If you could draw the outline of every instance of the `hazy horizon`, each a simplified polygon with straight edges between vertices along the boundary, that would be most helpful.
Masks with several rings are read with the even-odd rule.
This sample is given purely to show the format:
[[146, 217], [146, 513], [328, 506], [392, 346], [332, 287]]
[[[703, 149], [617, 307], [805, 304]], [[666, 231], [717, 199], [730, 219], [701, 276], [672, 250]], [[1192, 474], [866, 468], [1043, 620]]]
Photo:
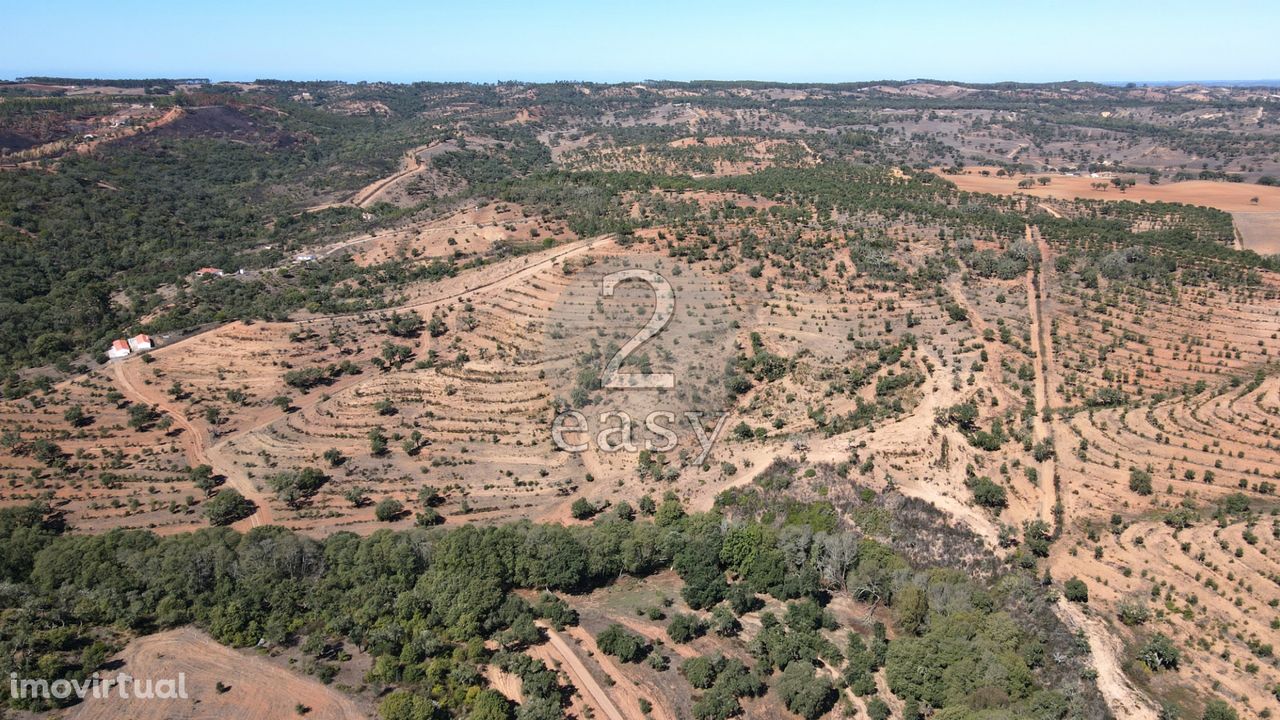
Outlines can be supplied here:
[[934, 0], [895, 5], [800, 3], [784, 6], [753, 0], [691, 4], [664, 1], [618, 11], [574, 0], [555, 0], [535, 6], [499, 0], [486, 6], [484, 14], [452, 4], [383, 1], [358, 9], [329, 0], [265, 4], [234, 0], [214, 6], [161, 4], [147, 0], [131, 0], [111, 5], [70, 0], [59, 4], [24, 4], [10, 10], [11, 27], [52, 31], [15, 33], [0, 51], [0, 76], [124, 77], [204, 77], [241, 80], [262, 78], [402, 82], [422, 81], [635, 82], [644, 77], [674, 80], [762, 78], [761, 82], [833, 83], [883, 78], [945, 77], [958, 82], [1061, 82], [1068, 78], [1109, 84], [1186, 82], [1251, 83], [1280, 77], [1280, 57], [1271, 51], [1270, 29], [1280, 25], [1280, 6], [1247, 0], [1225, 0], [1210, 7], [1201, 3], [1140, 1], [1122, 5], [1083, 0], [1069, 10], [1002, 1], [962, 7]]
[[568, 78], [537, 80], [516, 77], [491, 80], [441, 79], [392, 79], [371, 77], [355, 78], [256, 75], [252, 77], [217, 77], [207, 74], [174, 75], [156, 72], [122, 75], [62, 74], [47, 72], [34, 72], [0, 78], [0, 82], [21, 82], [32, 78], [104, 82], [113, 80], [132, 81], [143, 79], [184, 80], [207, 80], [211, 83], [248, 83], [273, 81], [307, 83], [341, 82], [350, 84], [365, 83], [407, 84], [420, 83], [460, 83], [480, 85], [495, 85], [504, 83], [533, 84], [577, 83], [607, 85], [676, 83], [693, 85], [705, 83], [816, 86], [860, 85], [882, 83], [931, 83], [973, 85], [1019, 84], [1024, 85], [1054, 85], [1070, 83], [1087, 83], [1115, 87], [1131, 84], [1139, 86], [1166, 86], [1189, 85], [1250, 87], [1280, 87], [1280, 78], [1238, 79], [1133, 79], [1103, 80], [1084, 78], [1070, 78], [1038, 81], [1011, 79], [984, 81], [973, 81], [944, 77], [864, 78], [840, 80], [779, 80], [764, 78], [705, 78], [681, 79], [658, 78], [603, 80]]

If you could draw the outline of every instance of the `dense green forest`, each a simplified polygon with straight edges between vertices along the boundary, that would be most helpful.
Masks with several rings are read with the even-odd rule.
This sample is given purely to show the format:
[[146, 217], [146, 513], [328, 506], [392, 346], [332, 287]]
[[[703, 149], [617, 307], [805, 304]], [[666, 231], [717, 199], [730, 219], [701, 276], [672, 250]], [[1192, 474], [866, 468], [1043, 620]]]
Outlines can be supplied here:
[[[310, 673], [330, 679], [336, 670], [319, 649], [351, 642], [375, 658], [366, 679], [373, 688], [397, 688], [381, 702], [383, 718], [516, 717], [526, 720], [560, 718], [566, 690], [545, 665], [520, 651], [543, 640], [534, 620], [557, 626], [576, 623], [576, 614], [561, 599], [605, 586], [624, 575], [642, 577], [670, 568], [680, 575], [686, 604], [733, 629], [738, 617], [752, 612], [763, 626], [747, 644], [751, 664], [684, 666], [681, 673], [702, 693], [693, 710], [696, 718], [727, 718], [740, 712], [739, 698], [772, 691], [796, 714], [817, 718], [837, 701], [837, 685], [815, 676], [815, 667], [826, 666], [856, 695], [876, 695], [870, 673], [884, 667], [891, 691], [907, 705], [908, 717], [1057, 719], [1096, 717], [1099, 699], [1084, 673], [1087, 654], [1049, 609], [1055, 592], [1028, 570], [997, 566], [993, 573], [918, 568], [891, 546], [858, 528], [837, 529], [821, 514], [791, 514], [787, 519], [743, 512], [688, 514], [670, 494], [666, 499], [601, 514], [592, 525], [570, 527], [533, 524], [378, 532], [366, 538], [339, 532], [319, 542], [278, 527], [261, 527], [242, 535], [224, 527], [164, 538], [145, 531], [115, 531], [93, 537], [71, 533], [44, 506], [0, 509], [0, 672], [47, 678], [84, 678], [129, 636], [194, 622], [227, 645], [304, 644]], [[826, 606], [837, 593], [891, 609], [891, 627], [841, 628]], [[523, 677], [526, 701], [517, 709], [485, 686], [481, 670], [492, 662]], [[602, 650], [632, 662], [663, 651], [614, 626], [598, 636]], [[686, 638], [705, 631], [702, 619], [680, 615], [668, 633]], [[782, 602], [781, 610], [761, 611], [764, 595]], [[512, 592], [521, 588], [544, 593], [535, 603]]]
[[[353, 207], [297, 218], [295, 194], [314, 185], [355, 187], [391, 170], [408, 130], [361, 118], [337, 118], [312, 111], [299, 111], [277, 126], [260, 117], [250, 143], [218, 137], [160, 135], [119, 143], [100, 153], [65, 157], [55, 171], [19, 170], [0, 174], [0, 371], [55, 362], [84, 352], [101, 353], [104, 345], [165, 300], [157, 292], [203, 266], [254, 270], [278, 266], [297, 248], [368, 226]], [[196, 290], [192, 296], [204, 295], [204, 306], [181, 306], [176, 311], [193, 322], [240, 317], [271, 317], [316, 300], [307, 294], [263, 292], [271, 286], [290, 285], [277, 279], [243, 285], [258, 298], [211, 305], [216, 297], [235, 297], [230, 279], [219, 291]], [[250, 111], [213, 106], [213, 121], [244, 123], [252, 118]], [[311, 277], [349, 276], [351, 271], [331, 270]], [[392, 222], [400, 213], [389, 207], [380, 219]], [[312, 142], [284, 142], [304, 132]], [[334, 164], [347, 168], [341, 175], [328, 172]], [[168, 320], [158, 327], [178, 325]]]

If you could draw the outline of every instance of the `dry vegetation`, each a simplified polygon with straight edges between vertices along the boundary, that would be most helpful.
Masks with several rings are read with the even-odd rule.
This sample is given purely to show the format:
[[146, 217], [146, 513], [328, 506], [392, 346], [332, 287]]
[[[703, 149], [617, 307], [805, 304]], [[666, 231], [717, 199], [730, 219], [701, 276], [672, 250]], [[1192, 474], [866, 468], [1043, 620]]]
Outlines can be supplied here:
[[[314, 301], [263, 319], [222, 322], [146, 353], [79, 371], [0, 405], [0, 503], [49, 502], [79, 532], [145, 527], [165, 536], [206, 526], [210, 509], [233, 490], [254, 505], [227, 519], [241, 530], [274, 524], [322, 541], [346, 530], [379, 543], [378, 531], [542, 521], [585, 532], [607, 526], [602, 518], [657, 504], [720, 514], [727, 530], [758, 522], [813, 553], [838, 527], [905, 558], [892, 582], [925, 586], [939, 624], [952, 578], [1016, 577], [1037, 590], [1039, 616], [1011, 615], [1064, 657], [1037, 667], [1036, 681], [1071, 684], [1077, 715], [1156, 718], [1163, 703], [1194, 714], [1219, 697], [1247, 718], [1280, 714], [1275, 644], [1280, 623], [1280, 364], [1280, 277], [1265, 238], [1280, 201], [1277, 188], [1201, 179], [1100, 189], [1082, 159], [1117, 153], [1116, 164], [1143, 159], [1171, 174], [1191, 161], [1190, 116], [1160, 103], [1246, 103], [1213, 90], [1113, 89], [1126, 123], [1166, 124], [1177, 141], [1141, 139], [1139, 131], [1064, 123], [1050, 141], [996, 109], [927, 109], [910, 103], [972, 96], [977, 88], [924, 84], [840, 88], [501, 88], [483, 102], [454, 87], [419, 109], [435, 140], [403, 142], [387, 174], [307, 198], [312, 217], [370, 216], [305, 246], [319, 265], [360, 268], [334, 285], [366, 290], [372, 306], [331, 313]], [[531, 698], [513, 655], [542, 661], [567, 689], [562, 712], [578, 718], [701, 718], [706, 687], [690, 687], [682, 662], [720, 656], [755, 665], [771, 626], [803, 600], [762, 595], [760, 606], [732, 613], [739, 628], [674, 642], [667, 629], [678, 614], [715, 622], [712, 607], [689, 602], [687, 574], [666, 566], [562, 595], [579, 622], [538, 621], [535, 643], [449, 637], [455, 657], [481, 658], [482, 683], [517, 704]], [[137, 639], [125, 651], [126, 670], [228, 675], [231, 692], [200, 691], [195, 704], [167, 716], [287, 716], [301, 702], [314, 718], [367, 715], [376, 689], [411, 682], [385, 673], [396, 644], [371, 631], [340, 672], [354, 699], [186, 629]], [[821, 579], [825, 619], [808, 632], [843, 650], [847, 633], [894, 642], [924, 634], [879, 594], [848, 586], [852, 571]], [[676, 298], [660, 334], [624, 358], [622, 373], [672, 373], [673, 388], [619, 393], [603, 386], [604, 367], [663, 305], [655, 288], [629, 281], [605, 298], [602, 279], [623, 270], [660, 274]], [[873, 696], [899, 718], [914, 704], [881, 666], [866, 693], [852, 691], [842, 659], [819, 655], [812, 672], [836, 681], [833, 715], [874, 716]], [[344, 92], [312, 102], [315, 112], [396, 117], [400, 105]], [[646, 660], [629, 663], [601, 647], [614, 624], [642, 639]], [[1269, 141], [1252, 136], [1221, 171], [1261, 173]], [[741, 698], [744, 717], [791, 717], [790, 703], [776, 692]], [[572, 409], [589, 423], [566, 434], [585, 451], [568, 453], [554, 442], [555, 418]], [[1065, 86], [1025, 90], [1025, 102], [1102, 102]], [[1017, 701], [992, 687], [956, 700], [972, 712]], [[1146, 650], [1162, 635], [1178, 648], [1177, 667], [1154, 667]], [[645, 447], [663, 437], [642, 419], [666, 411], [677, 440], [663, 451]], [[631, 449], [602, 448], [623, 413], [635, 422]], [[68, 717], [146, 717], [85, 702]], [[1220, 121], [1241, 134], [1250, 116], [1232, 104]], [[587, 97], [608, 105], [607, 120], [575, 114]], [[926, 170], [964, 155], [1001, 165]], [[506, 589], [529, 604], [542, 603], [540, 588]], [[1089, 671], [1063, 648], [1089, 646]], [[321, 634], [315, 626], [293, 629], [291, 642]], [[301, 261], [261, 269], [286, 277]], [[705, 457], [698, 438], [720, 431]]]

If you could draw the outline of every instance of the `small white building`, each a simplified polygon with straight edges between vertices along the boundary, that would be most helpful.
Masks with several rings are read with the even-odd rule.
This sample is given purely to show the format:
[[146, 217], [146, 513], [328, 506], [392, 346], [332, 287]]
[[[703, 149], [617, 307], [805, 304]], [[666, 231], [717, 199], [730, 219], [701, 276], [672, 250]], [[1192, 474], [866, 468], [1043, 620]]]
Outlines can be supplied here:
[[129, 343], [123, 339], [116, 339], [106, 353], [109, 359], [119, 359], [127, 356], [132, 352]]
[[130, 350], [134, 352], [149, 350], [153, 349], [153, 344], [151, 338], [143, 333], [127, 339], [127, 345]]

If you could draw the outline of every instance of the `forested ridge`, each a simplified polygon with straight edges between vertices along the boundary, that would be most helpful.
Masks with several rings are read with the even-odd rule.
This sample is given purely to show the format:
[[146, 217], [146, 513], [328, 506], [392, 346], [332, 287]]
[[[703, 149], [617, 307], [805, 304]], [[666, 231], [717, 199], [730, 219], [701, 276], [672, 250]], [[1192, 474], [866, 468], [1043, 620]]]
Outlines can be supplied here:
[[[216, 121], [253, 123], [252, 142], [239, 142], [220, 136], [151, 136], [131, 139], [91, 154], [65, 156], [54, 171], [21, 169], [0, 174], [0, 371], [69, 360], [87, 351], [95, 355], [145, 314], [167, 301], [157, 292], [203, 266], [251, 270], [278, 265], [304, 244], [361, 227], [360, 213], [351, 208], [298, 219], [296, 193], [313, 184], [356, 186], [392, 168], [403, 129], [365, 119], [337, 118], [302, 108], [278, 123], [273, 115], [215, 105]], [[270, 291], [269, 283], [248, 283], [248, 289], [263, 296], [252, 302], [213, 299], [235, 295], [227, 288], [206, 297], [204, 302], [177, 308], [185, 316], [203, 321], [241, 317], [268, 317], [306, 304]], [[338, 175], [329, 171], [335, 164], [345, 169]], [[171, 328], [178, 324], [169, 320], [157, 327]]]
[[[344, 531], [317, 541], [273, 525], [242, 534], [220, 527], [165, 538], [140, 530], [82, 536], [66, 530], [44, 506], [0, 509], [0, 578], [3, 582], [0, 672], [52, 679], [86, 677], [127, 637], [193, 622], [230, 646], [307, 643], [307, 649], [350, 642], [375, 658], [366, 679], [373, 688], [398, 687], [381, 705], [384, 718], [515, 717], [527, 719], [560, 717], [565, 690], [542, 663], [518, 653], [543, 640], [534, 620], [557, 626], [576, 623], [576, 615], [562, 600], [629, 576], [643, 577], [674, 568], [689, 606], [737, 626], [733, 617], [752, 613], [764, 626], [747, 645], [751, 660], [738, 681], [696, 687], [710, 688], [694, 709], [697, 718], [730, 717], [740, 697], [775, 691], [794, 712], [815, 718], [836, 703], [838, 685], [865, 697], [876, 693], [870, 674], [883, 667], [891, 690], [917, 712], [936, 710], [932, 717], [1094, 718], [1097, 697], [1082, 674], [1086, 655], [1050, 612], [1053, 591], [1026, 571], [1004, 567], [988, 582], [973, 580], [963, 570], [917, 569], [888, 545], [854, 527], [816, 531], [806, 522], [685, 512], [670, 495], [646, 513], [609, 512], [590, 525], [571, 527], [523, 522], [504, 526], [382, 531], [363, 538]], [[864, 637], [840, 627], [824, 606], [839, 594], [891, 609], [894, 621]], [[492, 662], [525, 677], [525, 701], [518, 709], [484, 686], [482, 670]], [[600, 635], [601, 648], [627, 661], [662, 651], [618, 628]], [[306, 667], [323, 679], [334, 674], [318, 657]], [[541, 600], [525, 601], [517, 589], [543, 591]], [[764, 595], [785, 604], [761, 612]], [[814, 674], [816, 666], [828, 668], [836, 682]]]

